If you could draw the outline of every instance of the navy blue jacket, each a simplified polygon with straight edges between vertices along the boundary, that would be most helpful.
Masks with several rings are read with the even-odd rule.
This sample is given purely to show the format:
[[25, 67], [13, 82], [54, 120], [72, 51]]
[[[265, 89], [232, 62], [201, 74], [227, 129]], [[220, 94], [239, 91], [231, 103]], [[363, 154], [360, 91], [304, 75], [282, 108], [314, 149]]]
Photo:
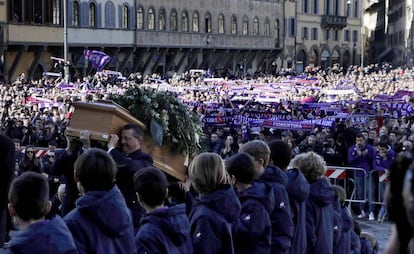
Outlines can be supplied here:
[[132, 222], [132, 217], [116, 184], [110, 191], [89, 191], [79, 198], [76, 202], [76, 208], [63, 218], [71, 231], [77, 247], [80, 253], [96, 253], [117, 254], [126, 253], [128, 254], [135, 253], [134, 234]]
[[44, 253], [57, 254], [63, 253], [67, 254], [78, 253], [78, 252], [73, 239], [71, 233], [61, 217], [57, 216], [52, 220], [45, 220], [32, 224], [27, 228], [14, 237], [12, 239], [10, 247], [5, 253], [21, 253], [44, 254]]
[[351, 231], [352, 233], [354, 227], [353, 223], [353, 219], [348, 210], [347, 207], [343, 206], [341, 208], [341, 215], [343, 224], [341, 238], [338, 243], [335, 247], [334, 249], [334, 253], [339, 254], [344, 254], [351, 253]]
[[269, 214], [273, 211], [275, 200], [273, 190], [270, 185], [258, 182], [253, 184], [251, 187], [241, 192], [237, 192], [241, 205], [241, 212], [237, 221], [234, 225], [233, 233], [235, 253], [244, 253], [248, 254], [253, 253], [259, 253], [263, 254], [270, 253], [271, 249], [271, 223]]
[[145, 214], [145, 210], [139, 205], [134, 187], [133, 178], [134, 173], [143, 168], [152, 165], [153, 161], [150, 155], [143, 153], [140, 149], [130, 154], [126, 155], [116, 149], [110, 150], [110, 154], [117, 164], [118, 170], [116, 178], [117, 184], [123, 196], [124, 196], [127, 207], [131, 210], [133, 218], [133, 223], [135, 231], [138, 229], [142, 216]]
[[329, 254], [333, 254], [333, 245], [334, 219], [335, 213], [334, 206], [334, 202], [336, 202], [336, 192], [326, 178], [322, 178], [317, 181], [310, 184], [310, 195], [306, 203], [306, 210], [307, 249], [307, 253]]
[[351, 254], [360, 254], [361, 252], [361, 241], [359, 237], [355, 232], [353, 229], [351, 232], [350, 240], [351, 238]]
[[230, 185], [226, 184], [216, 191], [198, 196], [193, 201], [193, 206], [189, 216], [194, 253], [201, 254], [205, 253], [212, 254], [218, 253], [229, 254], [234, 254], [232, 231], [232, 224], [236, 222], [239, 216], [241, 207], [240, 203], [233, 189]]
[[135, 238], [135, 243], [139, 254], [143, 253], [178, 254], [189, 254], [193, 253], [192, 242], [190, 234], [190, 224], [186, 214], [186, 209], [184, 204], [170, 207], [166, 207], [155, 210], [150, 213], [143, 216], [139, 230]]
[[310, 186], [306, 179], [300, 170], [294, 168], [289, 170], [286, 174], [288, 178], [288, 183], [286, 188], [289, 198], [292, 215], [294, 226], [294, 233], [292, 241], [292, 246], [289, 252], [291, 254], [304, 254], [306, 251], [306, 244], [307, 240], [306, 235], [306, 200], [308, 199], [310, 191]]
[[285, 173], [279, 168], [275, 166], [267, 166], [264, 173], [262, 175], [259, 180], [268, 184], [271, 186], [274, 192], [275, 200], [275, 207], [270, 216], [272, 224], [272, 240], [271, 253], [287, 253], [290, 248], [291, 248], [294, 230], [294, 227], [292, 219], [292, 215], [290, 207], [288, 195], [286, 189], [288, 179]]

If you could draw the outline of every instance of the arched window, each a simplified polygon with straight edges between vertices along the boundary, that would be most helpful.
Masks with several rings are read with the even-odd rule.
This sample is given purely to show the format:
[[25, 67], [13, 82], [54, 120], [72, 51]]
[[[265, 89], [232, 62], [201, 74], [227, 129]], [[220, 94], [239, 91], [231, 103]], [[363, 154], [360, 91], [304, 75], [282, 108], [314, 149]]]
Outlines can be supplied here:
[[259, 20], [256, 16], [253, 21], [253, 35], [259, 35]]
[[138, 30], [142, 30], [144, 27], [144, 9], [142, 7], [138, 7], [137, 9], [136, 18], [136, 25]]
[[225, 28], [224, 16], [223, 14], [219, 14], [218, 21], [218, 33], [220, 34], [224, 34], [225, 32], [224, 26]]
[[105, 28], [115, 28], [115, 9], [114, 4], [110, 1], [109, 1], [105, 3]]
[[97, 21], [96, 14], [96, 4], [92, 2], [92, 3], [89, 4], [89, 27], [95, 28], [96, 26], [96, 22], [97, 24], [96, 19]]
[[243, 18], [242, 25], [242, 34], [244, 35], [248, 35], [248, 19], [245, 15]]
[[177, 31], [177, 14], [176, 10], [172, 10], [171, 12], [170, 19], [170, 30], [173, 31]]
[[264, 35], [269, 36], [270, 36], [270, 22], [268, 17], [266, 17], [264, 25]]
[[150, 8], [148, 11], [148, 30], [154, 30], [155, 28], [155, 13], [153, 8]]
[[56, 25], [62, 24], [61, 23], [61, 1], [59, 0], [53, 0], [53, 19], [52, 23]]
[[74, 1], [73, 4], [73, 8], [72, 12], [73, 10], [72, 17], [72, 25], [76, 27], [77, 27], [81, 24], [79, 24], [80, 18], [80, 10], [79, 3], [78, 1]]
[[185, 11], [182, 12], [181, 21], [181, 30], [184, 32], [188, 32], [189, 30], [189, 22], [188, 13]]
[[193, 15], [193, 23], [192, 21], [193, 25], [192, 23], [193, 27], [193, 32], [199, 32], [199, 16], [198, 12], [194, 12]]
[[159, 11], [158, 24], [159, 27], [157, 28], [161, 31], [165, 31], [166, 29], [166, 13], [165, 9], [162, 9]]
[[129, 27], [129, 7], [126, 5], [123, 6], [122, 23], [122, 28], [124, 29], [128, 29]]
[[237, 34], [237, 17], [234, 15], [233, 14], [231, 21], [231, 34]]
[[210, 13], [206, 13], [205, 18], [205, 32], [207, 33], [211, 33], [211, 17]]

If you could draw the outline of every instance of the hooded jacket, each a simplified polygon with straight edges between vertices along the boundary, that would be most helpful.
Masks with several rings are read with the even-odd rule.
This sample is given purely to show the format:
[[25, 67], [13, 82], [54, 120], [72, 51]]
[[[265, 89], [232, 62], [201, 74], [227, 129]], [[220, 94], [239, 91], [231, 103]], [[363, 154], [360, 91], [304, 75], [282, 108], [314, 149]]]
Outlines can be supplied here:
[[51, 254], [73, 254], [78, 253], [73, 239], [71, 233], [61, 217], [57, 216], [52, 220], [45, 220], [31, 224], [30, 226], [21, 232], [12, 239], [10, 247], [5, 253], [23, 253], [42, 254], [46, 253]]
[[286, 188], [289, 198], [290, 205], [291, 209], [294, 226], [294, 232], [292, 242], [292, 246], [289, 252], [291, 254], [304, 254], [306, 251], [306, 201], [308, 199], [310, 191], [310, 186], [306, 179], [299, 169], [294, 168], [289, 170], [286, 174], [288, 178], [288, 183]]
[[76, 201], [76, 208], [63, 218], [71, 231], [77, 247], [80, 253], [104, 253], [108, 254], [135, 253], [134, 234], [131, 215], [116, 184], [110, 191], [88, 191]]
[[263, 254], [270, 253], [271, 243], [271, 223], [269, 214], [274, 210], [274, 196], [272, 188], [268, 185], [263, 183], [254, 183], [251, 187], [241, 192], [237, 193], [242, 206], [240, 215], [235, 225], [233, 230], [235, 253], [244, 253], [248, 254], [253, 253], [261, 253]]
[[133, 175], [142, 168], [152, 165], [153, 161], [150, 155], [143, 152], [139, 149], [129, 154], [125, 155], [117, 149], [111, 149], [110, 154], [116, 163], [118, 168], [118, 171], [116, 177], [117, 184], [123, 196], [124, 196], [127, 207], [131, 210], [133, 218], [133, 224], [136, 231], [139, 226], [141, 218], [145, 212], [143, 208], [139, 205], [134, 187], [133, 180]]
[[269, 184], [272, 188], [274, 192], [275, 200], [275, 209], [271, 212], [270, 217], [272, 225], [272, 240], [271, 253], [286, 253], [291, 248], [294, 229], [288, 195], [286, 189], [288, 183], [288, 179], [285, 173], [279, 168], [275, 166], [267, 166], [259, 181]]
[[310, 184], [310, 195], [306, 203], [306, 219], [307, 241], [307, 253], [329, 254], [333, 254], [334, 222], [334, 202], [336, 202], [336, 192], [326, 178], [322, 178]]
[[166, 207], [155, 210], [143, 217], [141, 223], [139, 230], [135, 238], [135, 242], [138, 254], [145, 253], [174, 254], [189, 254], [193, 253], [192, 248], [192, 243], [190, 233], [190, 225], [186, 213], [185, 205], [177, 205], [170, 207]]
[[241, 207], [240, 203], [234, 191], [230, 185], [227, 184], [213, 192], [204, 194], [194, 199], [192, 209], [189, 216], [194, 252], [199, 254], [206, 253], [212, 254], [215, 253], [221, 253], [230, 254], [234, 253], [232, 231], [232, 224], [236, 222], [239, 216]]

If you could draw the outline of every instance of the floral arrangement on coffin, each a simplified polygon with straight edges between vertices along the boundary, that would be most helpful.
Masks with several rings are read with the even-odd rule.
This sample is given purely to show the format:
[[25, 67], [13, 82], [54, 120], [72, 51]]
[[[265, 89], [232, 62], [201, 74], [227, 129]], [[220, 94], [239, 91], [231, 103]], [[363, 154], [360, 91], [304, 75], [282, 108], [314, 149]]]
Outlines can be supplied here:
[[161, 146], [165, 143], [173, 143], [175, 147], [181, 151], [185, 157], [187, 163], [190, 155], [196, 154], [200, 148], [200, 137], [202, 133], [199, 117], [192, 111], [188, 109], [187, 105], [179, 101], [174, 93], [168, 91], [162, 92], [150, 87], [143, 87], [136, 85], [127, 90], [123, 95], [112, 95], [111, 99], [125, 108], [135, 117], [145, 124], [150, 130], [151, 135], [156, 144]]

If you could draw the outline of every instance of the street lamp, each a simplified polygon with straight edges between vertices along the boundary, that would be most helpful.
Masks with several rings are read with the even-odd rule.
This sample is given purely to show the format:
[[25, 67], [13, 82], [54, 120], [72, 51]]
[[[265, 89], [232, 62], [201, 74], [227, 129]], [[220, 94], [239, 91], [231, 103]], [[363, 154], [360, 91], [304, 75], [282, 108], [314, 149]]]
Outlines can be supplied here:
[[65, 83], [68, 84], [70, 79], [69, 69], [68, 58], [68, 37], [67, 18], [67, 0], [63, 0], [63, 8], [64, 16], [63, 14], [64, 32], [64, 75]]

